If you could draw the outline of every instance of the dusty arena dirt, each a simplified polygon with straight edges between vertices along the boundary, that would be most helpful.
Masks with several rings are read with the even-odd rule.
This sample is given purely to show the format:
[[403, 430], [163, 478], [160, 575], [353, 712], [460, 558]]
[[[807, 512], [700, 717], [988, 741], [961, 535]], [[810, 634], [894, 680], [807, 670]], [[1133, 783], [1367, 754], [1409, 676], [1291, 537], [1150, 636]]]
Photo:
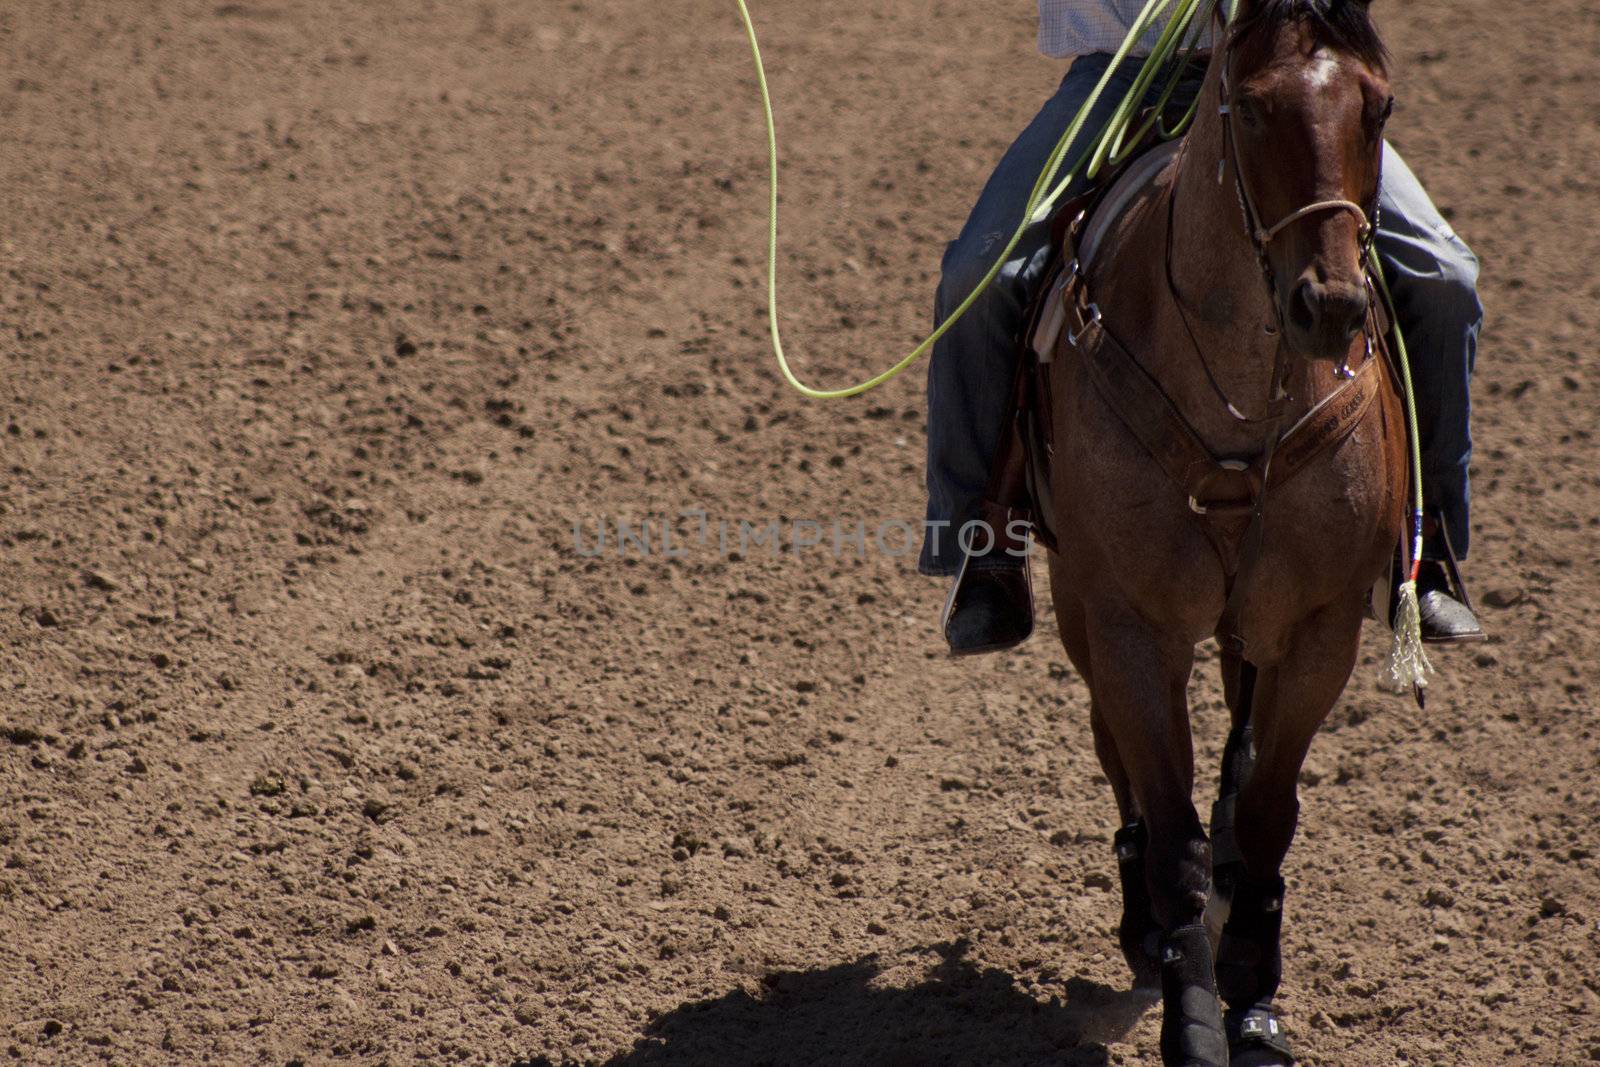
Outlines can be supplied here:
[[[0, 12], [0, 1059], [22, 1063], [1134, 1064], [1151, 1062], [1159, 1014], [1130, 993], [1114, 939], [1113, 807], [1090, 746], [1085, 693], [1050, 636], [1009, 657], [950, 662], [933, 629], [943, 590], [891, 553], [737, 546], [738, 522], [917, 519], [923, 502], [921, 369], [860, 402], [808, 403], [781, 387], [765, 347], [761, 284], [764, 155], [748, 58], [732, 1], [14, 1]], [[1600, 737], [1600, 477], [1599, 262], [1600, 28], [1589, 0], [1554, 0], [1514, 12], [1490, 0], [1381, 0], [1402, 102], [1393, 135], [1483, 261], [1490, 321], [1478, 367], [1475, 578], [1493, 641], [1446, 656], [1426, 712], [1374, 690], [1378, 635], [1309, 759], [1289, 884], [1284, 1010], [1308, 1065], [1572, 1064], [1600, 1059]], [[826, 2], [758, 5], [785, 134], [787, 323], [804, 373], [833, 384], [885, 367], [923, 333], [939, 254], [1001, 150], [1062, 72], [1032, 51], [1031, 3]], [[676, 514], [704, 510], [679, 522], [673, 556], [593, 545], [598, 523]], [[1192, 683], [1203, 795], [1210, 795], [1225, 719], [1210, 658]]]

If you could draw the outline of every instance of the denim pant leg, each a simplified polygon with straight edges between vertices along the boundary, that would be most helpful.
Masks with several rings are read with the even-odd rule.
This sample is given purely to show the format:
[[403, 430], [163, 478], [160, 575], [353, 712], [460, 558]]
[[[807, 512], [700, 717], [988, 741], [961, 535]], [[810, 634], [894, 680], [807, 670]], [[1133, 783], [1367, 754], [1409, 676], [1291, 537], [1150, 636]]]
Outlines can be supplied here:
[[[1030, 227], [993, 283], [933, 349], [928, 371], [927, 526], [919, 564], [922, 574], [951, 575], [960, 569], [963, 554], [956, 540], [961, 525], [975, 518], [989, 479], [1011, 396], [1023, 315], [1050, 257], [1048, 221]], [[959, 237], [945, 250], [935, 302], [935, 323], [941, 323], [984, 277], [1018, 225], [1030, 193], [1052, 149], [1111, 62], [1109, 55], [1095, 54], [1077, 59], [1052, 97], [1005, 154], [985, 186]], [[1132, 83], [1139, 65], [1130, 61], [1117, 71], [1083, 128], [1088, 135], [1101, 128]], [[1071, 164], [1087, 139], [1082, 135], [1068, 153], [1064, 166]], [[992, 558], [991, 564], [1015, 563], [1003, 555]]]
[[1464, 558], [1469, 546], [1470, 381], [1484, 312], [1477, 295], [1478, 260], [1436, 208], [1412, 171], [1393, 148], [1386, 145], [1383, 163], [1383, 197], [1376, 245], [1392, 292], [1411, 361], [1419, 420], [1424, 488], [1427, 504], [1440, 510], [1456, 552]]

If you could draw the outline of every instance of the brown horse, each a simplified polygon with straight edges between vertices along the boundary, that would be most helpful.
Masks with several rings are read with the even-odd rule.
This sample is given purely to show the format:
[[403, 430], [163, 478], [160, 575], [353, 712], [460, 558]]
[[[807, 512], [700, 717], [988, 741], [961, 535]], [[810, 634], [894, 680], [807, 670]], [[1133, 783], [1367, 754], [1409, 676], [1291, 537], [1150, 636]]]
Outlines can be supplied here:
[[[1210, 61], [1200, 114], [1170, 166], [1119, 218], [1098, 257], [1068, 289], [1068, 328], [1050, 366], [1051, 498], [1056, 501], [1051, 579], [1062, 641], [1091, 692], [1094, 741], [1124, 821], [1116, 840], [1124, 885], [1123, 949], [1142, 984], [1160, 981], [1164, 1002], [1162, 1054], [1168, 1064], [1246, 1064], [1293, 1063], [1271, 1006], [1280, 978], [1281, 867], [1297, 825], [1297, 777], [1312, 738], [1352, 674], [1368, 593], [1387, 568], [1401, 531], [1406, 485], [1403, 411], [1383, 359], [1365, 266], [1378, 200], [1383, 126], [1392, 104], [1382, 49], [1364, 4], [1350, 0], [1241, 0]], [[1193, 758], [1186, 694], [1198, 641], [1218, 638], [1232, 723], [1210, 840], [1192, 802]], [[1228, 915], [1217, 939], [1207, 935], [1206, 911]]]

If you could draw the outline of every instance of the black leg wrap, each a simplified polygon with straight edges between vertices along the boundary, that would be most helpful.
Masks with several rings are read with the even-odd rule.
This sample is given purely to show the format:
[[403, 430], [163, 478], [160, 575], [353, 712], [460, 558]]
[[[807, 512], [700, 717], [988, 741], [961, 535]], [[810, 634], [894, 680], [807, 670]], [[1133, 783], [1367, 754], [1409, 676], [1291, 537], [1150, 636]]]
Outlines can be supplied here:
[[1235, 812], [1237, 796], [1253, 770], [1254, 762], [1253, 738], [1250, 727], [1247, 723], [1232, 730], [1225, 747], [1220, 784], [1219, 797], [1212, 807], [1210, 834], [1213, 861], [1215, 891], [1225, 900], [1231, 899], [1234, 883], [1244, 866], [1235, 835]]
[[1247, 722], [1231, 731], [1225, 747], [1220, 785], [1221, 796], [1236, 795], [1245, 784], [1253, 770], [1255, 758], [1252, 728]]
[[1209, 936], [1203, 924], [1197, 923], [1174, 931], [1162, 944], [1162, 968], [1163, 1014], [1161, 1040], [1163, 1063], [1169, 1067], [1228, 1067], [1228, 1045], [1217, 995]]
[[1268, 1004], [1247, 1009], [1229, 1011], [1225, 1019], [1230, 1055], [1230, 1067], [1290, 1067], [1296, 1062], [1280, 1020]]
[[1262, 881], [1248, 877], [1239, 866], [1229, 873], [1234, 881], [1232, 906], [1223, 931], [1218, 953], [1217, 974], [1219, 990], [1231, 1009], [1243, 1010], [1271, 1002], [1281, 981], [1282, 967], [1280, 948], [1284, 883], [1281, 877]]
[[1235, 835], [1235, 822], [1236, 794], [1227, 793], [1214, 802], [1211, 813], [1210, 838], [1214, 870], [1214, 884], [1217, 892], [1225, 898], [1231, 899], [1236, 871], [1242, 869], [1242, 855], [1238, 847]]
[[1147, 844], [1147, 831], [1143, 821], [1135, 821], [1116, 832], [1114, 844], [1123, 896], [1123, 910], [1119, 933], [1119, 942], [1134, 979], [1134, 986], [1140, 988], [1156, 988], [1160, 982], [1160, 928], [1155, 920], [1145, 872], [1144, 858]]

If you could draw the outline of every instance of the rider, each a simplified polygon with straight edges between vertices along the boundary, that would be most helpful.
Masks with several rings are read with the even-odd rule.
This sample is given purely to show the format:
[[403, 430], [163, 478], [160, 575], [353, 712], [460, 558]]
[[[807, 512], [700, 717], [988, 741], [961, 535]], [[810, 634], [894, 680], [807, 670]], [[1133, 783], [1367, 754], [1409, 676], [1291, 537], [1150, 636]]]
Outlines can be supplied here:
[[[1380, 222], [1376, 243], [1414, 368], [1426, 505], [1424, 562], [1418, 584], [1424, 639], [1434, 642], [1471, 641], [1484, 635], [1453, 575], [1453, 558], [1465, 558], [1469, 541], [1470, 379], [1483, 314], [1477, 293], [1478, 260], [1445, 220], [1397, 151], [1385, 143]], [[1052, 254], [1049, 221], [1030, 226], [989, 289], [933, 348], [928, 382], [928, 521], [918, 569], [930, 576], [959, 576], [965, 556], [957, 531], [977, 518], [1007, 415], [1023, 317]], [[1039, 0], [1038, 48], [1048, 57], [1076, 57], [1056, 92], [1003, 156], [959, 235], [945, 250], [934, 315], [941, 323], [985, 276], [1022, 216], [1031, 189], [1057, 140], [1107, 70], [1143, 4], [1140, 0]], [[953, 597], [944, 632], [953, 653], [969, 654], [1013, 648], [1032, 631], [1032, 611], [1024, 560], [993, 552], [973, 557]], [[1114, 73], [1083, 128], [1085, 138], [1101, 128], [1131, 86], [1160, 34], [1160, 26], [1148, 32]], [[1180, 110], [1194, 100], [1204, 76], [1197, 63], [1172, 100]], [[986, 538], [967, 537], [981, 553]], [[1161, 92], [1158, 78], [1148, 103]]]

